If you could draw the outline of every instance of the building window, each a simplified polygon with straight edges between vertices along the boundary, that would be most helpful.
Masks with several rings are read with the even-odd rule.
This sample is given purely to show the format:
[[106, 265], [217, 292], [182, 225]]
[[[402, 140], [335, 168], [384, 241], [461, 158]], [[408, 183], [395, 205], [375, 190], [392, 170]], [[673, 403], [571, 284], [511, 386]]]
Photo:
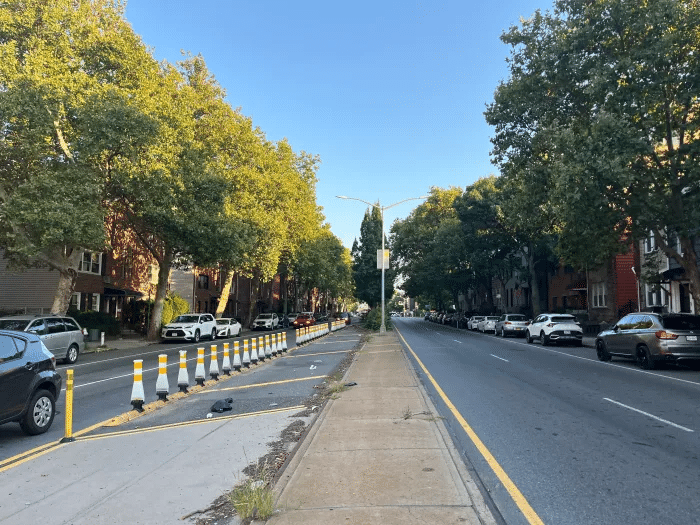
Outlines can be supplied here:
[[647, 237], [644, 242], [644, 252], [645, 254], [652, 253], [656, 248], [656, 243], [655, 236], [653, 231], [650, 231]]
[[85, 251], [81, 260], [78, 270], [86, 273], [101, 274], [101, 264], [102, 258], [100, 253]]
[[593, 307], [602, 308], [607, 307], [607, 302], [606, 283], [601, 282], [599, 283], [593, 283], [591, 286], [591, 302]]
[[69, 309], [74, 310], [80, 311], [81, 303], [81, 294], [79, 293], [73, 293], [70, 300]]
[[100, 294], [88, 294], [89, 308], [91, 310], [97, 312], [99, 312], [100, 308]]
[[669, 302], [669, 295], [667, 291], [663, 289], [654, 289], [654, 287], [649, 285], [645, 285], [646, 298], [647, 302], [647, 306], [668, 306]]
[[198, 288], [203, 289], [208, 289], [209, 287], [209, 279], [208, 275], [202, 274], [200, 274], [198, 278]]

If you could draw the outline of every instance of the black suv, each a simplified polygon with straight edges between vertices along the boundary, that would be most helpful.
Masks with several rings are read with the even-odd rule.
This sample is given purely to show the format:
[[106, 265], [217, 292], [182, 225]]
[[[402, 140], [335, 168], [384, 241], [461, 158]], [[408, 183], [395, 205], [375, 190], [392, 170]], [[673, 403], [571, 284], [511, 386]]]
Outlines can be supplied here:
[[0, 424], [17, 421], [25, 433], [32, 435], [44, 433], [49, 429], [54, 419], [56, 400], [61, 391], [62, 379], [55, 369], [55, 357], [47, 349], [38, 335], [31, 333], [6, 330], [0, 330]]

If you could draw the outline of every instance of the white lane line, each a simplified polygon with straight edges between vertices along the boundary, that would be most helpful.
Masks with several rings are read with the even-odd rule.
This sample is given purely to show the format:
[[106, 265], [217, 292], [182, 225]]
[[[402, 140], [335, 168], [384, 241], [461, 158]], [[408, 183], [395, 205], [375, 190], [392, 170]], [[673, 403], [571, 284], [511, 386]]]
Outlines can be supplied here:
[[[637, 368], [632, 368], [615, 363], [607, 362], [602, 362], [595, 358], [590, 358], [571, 354], [564, 352], [557, 351], [549, 347], [543, 347], [539, 345], [532, 345], [525, 342], [514, 341], [510, 341], [511, 343], [525, 346], [534, 349], [542, 350], [559, 355], [587, 361], [599, 364], [599, 365], [619, 368], [619, 369], [631, 372], [649, 375], [659, 378], [667, 379], [696, 386], [700, 384], [698, 381], [692, 381], [647, 371]], [[573, 347], [577, 349], [584, 349], [592, 350], [590, 347]]]
[[684, 427], [669, 421], [640, 410], [621, 403], [608, 398], [602, 398], [605, 400], [638, 413], [667, 424], [679, 429], [683, 430], [687, 432], [694, 432], [694, 430]]
[[505, 359], [500, 357], [493, 354], [490, 354], [491, 356], [506, 362], [510, 362], [509, 361]]
[[458, 343], [462, 344], [462, 342], [458, 340], [452, 340]]

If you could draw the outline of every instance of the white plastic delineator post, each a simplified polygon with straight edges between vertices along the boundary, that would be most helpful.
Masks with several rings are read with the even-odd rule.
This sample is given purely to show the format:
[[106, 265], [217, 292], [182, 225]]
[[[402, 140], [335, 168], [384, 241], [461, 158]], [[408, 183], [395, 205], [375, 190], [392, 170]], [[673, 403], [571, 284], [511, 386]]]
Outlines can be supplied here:
[[282, 333], [278, 333], [280, 334], [276, 334], [276, 351], [277, 355], [281, 355], [282, 351]]
[[134, 360], [134, 374], [133, 372], [134, 379], [131, 396], [131, 404], [135, 410], [140, 412], [143, 411], [144, 397], [144, 392], [142, 378], [142, 368], [143, 360]]
[[217, 353], [217, 345], [211, 345], [211, 356], [209, 372], [210, 377], [215, 380], [218, 380], [219, 372], [218, 360]]
[[251, 338], [251, 361], [253, 364], [257, 364], [259, 359], [258, 360], [257, 345], [257, 341], [255, 337]]
[[266, 335], [264, 336], [265, 344], [265, 354], [266, 358], [270, 359], [272, 356], [272, 352], [270, 344], [270, 335]]
[[249, 352], [248, 345], [248, 341], [247, 339], [243, 341], [243, 352], [242, 365], [246, 367], [247, 368], [249, 368], [251, 361], [251, 356]]
[[270, 338], [270, 342], [271, 354], [274, 357], [278, 356], [277, 355], [277, 345], [276, 341], [277, 341], [278, 334], [274, 333], [276, 334], [271, 334]]
[[189, 379], [186, 361], [186, 357], [187, 353], [184, 349], [179, 352], [180, 358], [180, 364], [178, 376], [178, 386], [180, 391], [186, 393], [188, 392], [189, 383]]
[[258, 360], [260, 361], [264, 361], [266, 356], [264, 348], [264, 340], [263, 336], [259, 336], [258, 339]]
[[159, 372], [156, 384], [156, 394], [160, 400], [167, 401], [167, 396], [169, 392], [169, 385], [167, 375], [167, 354], [159, 354]]
[[242, 365], [239, 350], [239, 343], [238, 341], [234, 341], [234, 352], [233, 367], [235, 371], [240, 371]]
[[198, 347], [197, 351], [198, 353], [197, 358], [197, 362], [195, 372], [195, 379], [198, 386], [203, 386], [206, 378], [205, 374], [204, 357], [205, 347]]
[[227, 343], [223, 343], [224, 350], [224, 355], [222, 365], [222, 371], [226, 376], [230, 375], [231, 369], [231, 364], [229, 352], [229, 343], [225, 342]]
[[286, 336], [286, 332], [283, 332], [282, 337], [282, 348], [283, 352], [287, 352], [288, 349], [287, 344]]

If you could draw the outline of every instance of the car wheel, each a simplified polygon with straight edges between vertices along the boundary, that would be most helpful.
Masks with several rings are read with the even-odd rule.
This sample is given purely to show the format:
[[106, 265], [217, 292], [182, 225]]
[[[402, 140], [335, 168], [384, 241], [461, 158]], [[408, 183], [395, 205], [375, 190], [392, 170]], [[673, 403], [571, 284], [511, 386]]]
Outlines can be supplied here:
[[72, 364], [76, 362], [78, 358], [79, 350], [78, 346], [76, 344], [72, 344], [68, 349], [64, 361], [69, 364]]
[[604, 362], [611, 361], [612, 356], [608, 352], [603, 341], [596, 341], [596, 350], [597, 356], [599, 360]]
[[542, 345], [545, 346], [549, 345], [550, 343], [550, 341], [543, 331], [540, 334], [540, 340]]
[[200, 341], [200, 331], [201, 330], [197, 329], [194, 334], [194, 342], [197, 343]]
[[532, 344], [533, 343], [533, 339], [531, 336], [529, 331], [527, 331], [525, 337], [526, 341], [528, 344]]
[[501, 337], [504, 338], [506, 337], [506, 335], [504, 330], [502, 327], [501, 332]]
[[216, 340], [216, 333], [217, 333], [215, 328], [213, 328], [211, 334], [211, 340], [214, 341]]
[[644, 345], [640, 345], [640, 346], [637, 350], [637, 361], [639, 365], [642, 369], [649, 370], [653, 370], [655, 367], [655, 363], [652, 359], [648, 347]]
[[29, 406], [29, 408], [20, 422], [20, 426], [24, 432], [30, 435], [37, 435], [46, 432], [50, 427], [55, 415], [55, 400], [53, 394], [46, 390], [38, 390], [32, 397]]

